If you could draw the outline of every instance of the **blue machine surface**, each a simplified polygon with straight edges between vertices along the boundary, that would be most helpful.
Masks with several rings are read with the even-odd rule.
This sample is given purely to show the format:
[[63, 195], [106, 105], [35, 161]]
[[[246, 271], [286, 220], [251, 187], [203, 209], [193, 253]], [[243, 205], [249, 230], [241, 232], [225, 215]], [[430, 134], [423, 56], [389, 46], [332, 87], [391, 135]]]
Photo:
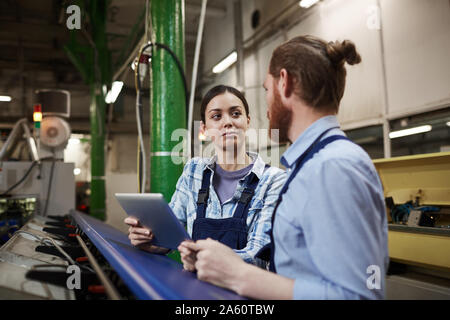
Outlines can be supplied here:
[[102, 254], [122, 279], [132, 293], [139, 299], [205, 300], [236, 300], [244, 298], [232, 292], [197, 279], [196, 275], [183, 269], [182, 265], [163, 255], [152, 254], [133, 247], [130, 243], [127, 235], [116, 229], [83, 213], [72, 211], [71, 215], [83, 231]]

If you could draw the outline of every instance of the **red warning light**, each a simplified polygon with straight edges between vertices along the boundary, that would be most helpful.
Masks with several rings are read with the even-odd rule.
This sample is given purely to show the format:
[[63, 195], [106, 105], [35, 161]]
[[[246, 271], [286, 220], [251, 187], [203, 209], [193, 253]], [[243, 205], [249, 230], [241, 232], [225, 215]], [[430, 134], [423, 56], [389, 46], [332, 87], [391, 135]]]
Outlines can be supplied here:
[[36, 122], [41, 122], [42, 120], [42, 111], [41, 104], [36, 104], [35, 106], [34, 104], [33, 121]]

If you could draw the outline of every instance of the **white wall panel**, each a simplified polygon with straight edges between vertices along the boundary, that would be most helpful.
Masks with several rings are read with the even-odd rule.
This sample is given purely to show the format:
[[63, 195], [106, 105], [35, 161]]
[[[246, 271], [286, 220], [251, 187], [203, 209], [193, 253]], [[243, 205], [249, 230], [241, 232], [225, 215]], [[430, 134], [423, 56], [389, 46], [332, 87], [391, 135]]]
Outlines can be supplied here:
[[253, 87], [260, 86], [262, 85], [261, 81], [261, 77], [259, 73], [259, 59], [258, 52], [255, 52], [250, 55], [244, 58], [244, 71], [245, 87]]
[[203, 73], [210, 72], [215, 65], [229, 54], [235, 48], [234, 35], [234, 20], [232, 6], [232, 1], [227, 1], [227, 11], [225, 17], [212, 19], [210, 18], [205, 21], [203, 39], [202, 45], [204, 54], [203, 57]]
[[450, 2], [446, 0], [382, 0], [381, 2], [388, 94], [389, 115], [393, 116], [413, 112], [427, 111], [431, 108], [438, 107], [450, 102]]
[[[441, 107], [450, 102], [450, 2], [445, 0], [324, 0], [309, 10], [299, 23], [287, 31], [287, 39], [304, 34], [311, 34], [329, 41], [349, 39], [354, 42], [362, 57], [362, 63], [354, 66], [347, 66], [347, 80], [346, 91], [341, 103], [339, 118], [343, 128], [354, 128], [381, 123], [384, 107], [385, 86], [387, 91], [388, 116], [392, 117], [406, 113], [418, 113]], [[250, 104], [253, 127], [267, 128], [265, 95], [263, 89], [258, 87], [264, 82], [272, 52], [285, 39], [280, 32], [275, 38], [266, 39], [244, 59], [245, 79], [245, 90]], [[211, 20], [205, 28], [204, 48], [205, 72], [234, 48], [232, 16], [232, 10], [228, 10], [227, 17], [223, 20]], [[251, 37], [250, 17], [254, 9], [265, 7], [266, 0], [247, 0], [243, 2], [244, 37]], [[370, 9], [381, 2], [381, 19], [383, 44], [380, 30], [369, 29], [368, 24], [374, 13]], [[215, 79], [214, 84], [222, 83], [235, 86], [236, 78], [234, 68], [230, 68]], [[383, 79], [383, 66], [382, 43], [384, 48], [384, 58], [387, 82]]]
[[339, 114], [339, 119], [343, 127], [355, 122], [359, 122], [370, 119], [381, 118], [383, 105], [382, 106], [383, 88], [381, 55], [379, 35], [377, 30], [369, 30], [367, 26], [368, 10], [376, 2], [372, 0], [335, 0], [320, 3], [309, 16], [288, 32], [289, 39], [299, 35], [310, 34], [331, 41], [348, 39], [353, 41], [362, 58], [362, 62], [354, 66], [346, 65], [347, 73], [347, 81], [345, 93], [341, 103]]
[[268, 71], [269, 66], [273, 51], [281, 44], [282, 44], [284, 39], [281, 36], [274, 39], [269, 42], [264, 44], [260, 47], [258, 51], [259, 67], [260, 82], [263, 83], [265, 78]]

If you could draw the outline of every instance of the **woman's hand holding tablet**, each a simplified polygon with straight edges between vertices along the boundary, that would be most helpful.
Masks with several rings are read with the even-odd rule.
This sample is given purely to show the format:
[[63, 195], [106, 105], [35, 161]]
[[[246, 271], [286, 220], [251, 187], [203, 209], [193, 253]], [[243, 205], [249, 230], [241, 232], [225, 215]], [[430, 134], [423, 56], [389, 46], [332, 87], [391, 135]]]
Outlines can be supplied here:
[[124, 219], [124, 223], [130, 226], [128, 230], [129, 234], [128, 238], [130, 239], [132, 245], [137, 247], [140, 249], [153, 253], [162, 254], [166, 254], [171, 250], [165, 248], [159, 247], [151, 244], [152, 239], [153, 241], [154, 236], [151, 229], [148, 228], [141, 225], [138, 219], [130, 216]]

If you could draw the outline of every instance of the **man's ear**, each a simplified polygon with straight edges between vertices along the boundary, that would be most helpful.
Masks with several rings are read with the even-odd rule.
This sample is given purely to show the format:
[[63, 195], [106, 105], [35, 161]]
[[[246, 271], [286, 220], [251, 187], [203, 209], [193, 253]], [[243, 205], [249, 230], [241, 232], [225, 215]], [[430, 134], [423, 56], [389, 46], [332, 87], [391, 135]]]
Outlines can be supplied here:
[[280, 70], [280, 75], [278, 81], [278, 88], [282, 99], [284, 98], [288, 98], [291, 96], [293, 87], [292, 80], [291, 76], [289, 74], [286, 69], [284, 69], [284, 68]]

